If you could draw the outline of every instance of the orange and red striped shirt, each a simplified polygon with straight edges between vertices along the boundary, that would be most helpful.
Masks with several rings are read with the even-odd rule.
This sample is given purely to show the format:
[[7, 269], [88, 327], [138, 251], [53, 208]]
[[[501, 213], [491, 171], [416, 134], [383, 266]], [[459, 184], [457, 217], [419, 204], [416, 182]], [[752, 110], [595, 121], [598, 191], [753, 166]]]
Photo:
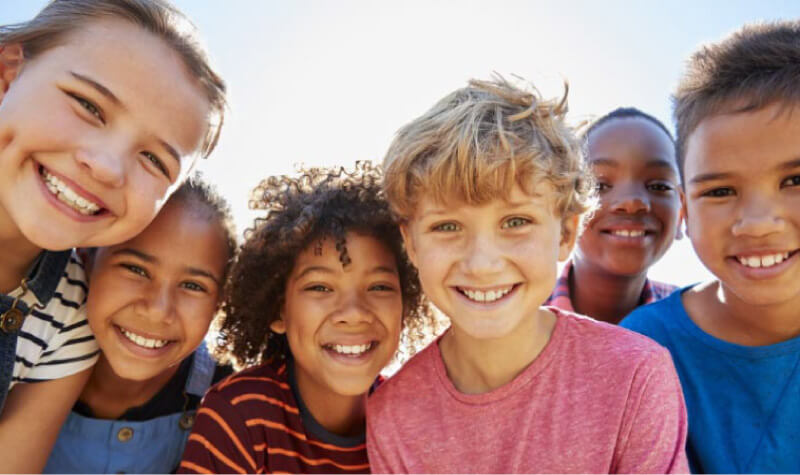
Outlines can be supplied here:
[[235, 374], [211, 388], [204, 398], [188, 441], [178, 473], [369, 473], [364, 434], [358, 437], [343, 437], [326, 431], [306, 409], [296, 389], [290, 365], [283, 361], [277, 363], [261, 365]]

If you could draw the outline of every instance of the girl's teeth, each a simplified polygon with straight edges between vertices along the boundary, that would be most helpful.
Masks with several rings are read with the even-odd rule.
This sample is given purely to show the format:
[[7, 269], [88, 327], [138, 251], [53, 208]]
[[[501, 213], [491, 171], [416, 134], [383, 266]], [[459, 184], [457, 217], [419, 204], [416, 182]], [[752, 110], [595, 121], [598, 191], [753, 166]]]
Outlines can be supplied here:
[[76, 193], [63, 182], [43, 169], [42, 172], [47, 188], [62, 202], [84, 215], [90, 215], [94, 214], [100, 210], [100, 206], [80, 196]]
[[364, 353], [372, 347], [372, 343], [366, 343], [368, 344], [356, 345], [343, 345], [335, 344], [330, 346], [334, 351], [341, 354], [352, 355], [358, 355]]
[[493, 290], [485, 292], [477, 290], [460, 289], [462, 293], [470, 299], [478, 302], [482, 302], [486, 303], [495, 301], [501, 298], [507, 294], [513, 287], [509, 287], [501, 290]]
[[753, 268], [770, 267], [781, 263], [789, 257], [789, 252], [784, 252], [770, 255], [760, 256], [738, 257], [738, 261], [744, 266]]
[[611, 232], [613, 235], [625, 237], [639, 237], [644, 236], [645, 232], [640, 230], [615, 230]]
[[120, 327], [122, 334], [128, 339], [137, 345], [140, 346], [151, 349], [156, 348], [160, 348], [166, 345], [169, 341], [167, 340], [149, 339]]

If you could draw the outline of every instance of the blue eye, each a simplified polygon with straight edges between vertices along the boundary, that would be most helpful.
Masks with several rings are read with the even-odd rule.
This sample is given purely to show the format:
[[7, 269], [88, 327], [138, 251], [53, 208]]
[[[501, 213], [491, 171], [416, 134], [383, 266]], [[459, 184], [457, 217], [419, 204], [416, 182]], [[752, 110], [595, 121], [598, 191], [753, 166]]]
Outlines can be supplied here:
[[433, 231], [448, 232], [454, 232], [460, 229], [459, 225], [453, 222], [444, 222], [446, 223], [441, 223], [433, 226], [432, 229]]
[[501, 226], [502, 229], [506, 229], [519, 227], [531, 223], [531, 220], [526, 218], [520, 217], [512, 217], [503, 222]]

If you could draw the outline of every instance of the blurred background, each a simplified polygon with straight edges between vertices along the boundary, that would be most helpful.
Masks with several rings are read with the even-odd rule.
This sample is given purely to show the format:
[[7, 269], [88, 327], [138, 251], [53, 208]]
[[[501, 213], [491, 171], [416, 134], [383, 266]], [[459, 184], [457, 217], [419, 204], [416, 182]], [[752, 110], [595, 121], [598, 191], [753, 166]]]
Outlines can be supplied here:
[[[574, 124], [601, 115], [619, 106], [635, 106], [659, 118], [673, 130], [669, 97], [682, 70], [684, 61], [701, 43], [717, 40], [745, 23], [800, 17], [800, 0], [720, 1], [674, 0], [669, 2], [568, 0], [564, 1], [455, 1], [431, 0], [377, 1], [177, 0], [173, 1], [198, 25], [216, 64], [228, 83], [230, 108], [219, 146], [210, 159], [202, 161], [198, 166], [232, 204], [240, 233], [251, 224], [254, 214], [247, 209], [249, 191], [268, 175], [293, 172], [293, 163], [351, 165], [356, 160], [380, 161], [395, 131], [470, 78], [487, 78], [494, 70], [505, 75], [516, 74], [534, 82], [545, 96], [561, 95], [564, 80], [569, 80], [571, 120]], [[697, 259], [687, 238], [677, 242], [649, 274], [652, 278], [687, 285], [709, 276]], [[0, 25], [29, 19], [47, 2], [43, 0], [0, 0]]]

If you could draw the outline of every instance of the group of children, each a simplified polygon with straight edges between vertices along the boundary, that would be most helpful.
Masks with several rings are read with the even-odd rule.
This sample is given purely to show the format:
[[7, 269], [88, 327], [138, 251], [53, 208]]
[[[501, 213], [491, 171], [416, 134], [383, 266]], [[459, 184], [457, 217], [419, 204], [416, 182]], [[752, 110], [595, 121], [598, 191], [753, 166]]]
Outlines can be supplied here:
[[[268, 177], [255, 188], [249, 205], [261, 213], [239, 246], [227, 204], [201, 177], [189, 175], [197, 158], [212, 153], [224, 120], [225, 84], [211, 66], [192, 26], [181, 13], [162, 0], [54, 0], [30, 21], [0, 28], [0, 472], [180, 472], [184, 473], [439, 472], [799, 472], [800, 422], [800, 122], [793, 113], [800, 100], [800, 21], [750, 26], [694, 54], [674, 96], [677, 140], [659, 120], [635, 108], [620, 108], [602, 117], [579, 135], [566, 122], [567, 96], [546, 100], [535, 90], [496, 79], [470, 82], [397, 131], [380, 168], [364, 161], [351, 168], [305, 168], [295, 176]], [[715, 280], [681, 289], [647, 279], [647, 271], [682, 234], [681, 225]], [[390, 363], [403, 366], [387, 380], [380, 373]], [[203, 340], [213, 325], [217, 339], [208, 350]], [[449, 328], [439, 332], [437, 311], [449, 320]]]

